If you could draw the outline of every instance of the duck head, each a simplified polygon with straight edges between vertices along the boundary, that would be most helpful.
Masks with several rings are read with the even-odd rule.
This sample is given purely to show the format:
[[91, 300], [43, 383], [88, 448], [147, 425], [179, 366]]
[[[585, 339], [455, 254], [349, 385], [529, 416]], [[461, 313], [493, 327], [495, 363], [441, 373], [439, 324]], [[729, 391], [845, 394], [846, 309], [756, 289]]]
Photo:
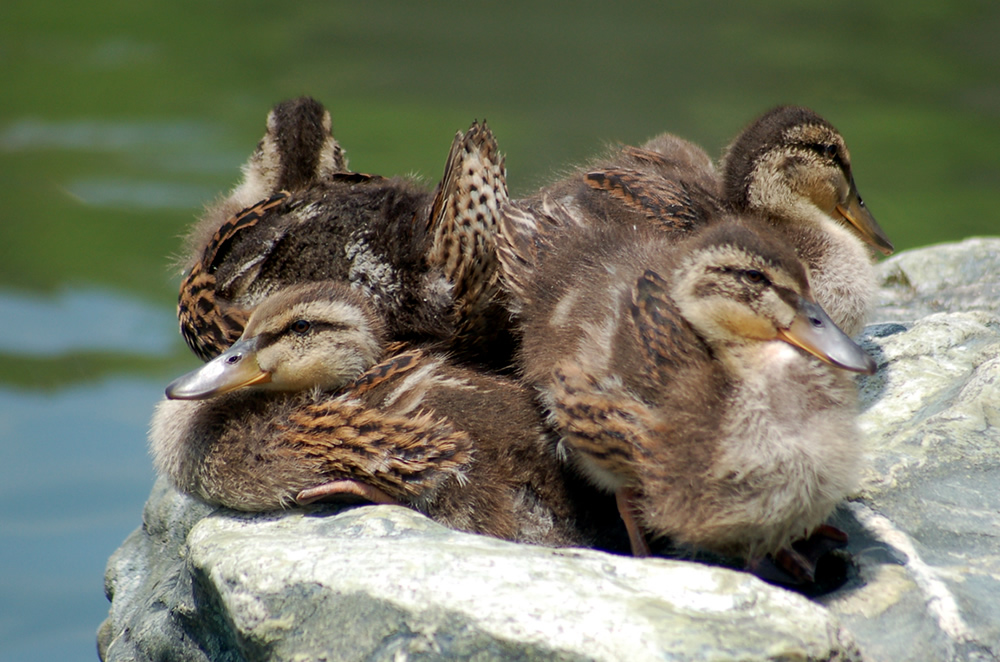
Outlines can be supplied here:
[[382, 325], [359, 294], [342, 284], [322, 282], [289, 287], [269, 297], [251, 315], [241, 337], [226, 351], [196, 370], [177, 379], [166, 388], [166, 396], [171, 399], [202, 399], [246, 387], [276, 391], [296, 391], [314, 387], [331, 391], [345, 385], [379, 360], [384, 348]]
[[683, 315], [710, 347], [721, 349], [758, 342], [777, 340], [796, 346], [830, 365], [850, 371], [871, 374], [877, 368], [874, 360], [835, 325], [810, 294], [807, 270], [791, 249], [765, 228], [763, 223], [730, 220], [712, 225], [696, 237], [689, 253], [675, 274], [672, 295]]
[[892, 254], [894, 247], [861, 198], [852, 173], [850, 155], [842, 135], [831, 124], [807, 108], [784, 106], [769, 111], [744, 130], [727, 149], [722, 164], [725, 195], [739, 211], [750, 210], [784, 222], [808, 222], [820, 214], [847, 225], [864, 241], [885, 255]]

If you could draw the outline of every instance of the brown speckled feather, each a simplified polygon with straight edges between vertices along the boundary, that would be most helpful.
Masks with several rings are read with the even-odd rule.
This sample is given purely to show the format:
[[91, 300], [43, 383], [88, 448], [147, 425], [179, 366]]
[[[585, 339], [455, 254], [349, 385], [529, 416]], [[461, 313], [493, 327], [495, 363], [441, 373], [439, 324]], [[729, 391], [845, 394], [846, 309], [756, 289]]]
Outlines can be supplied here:
[[593, 375], [588, 375], [576, 365], [562, 363], [554, 370], [544, 398], [549, 404], [550, 417], [556, 428], [562, 432], [564, 449], [584, 456], [603, 473], [614, 475], [616, 481], [630, 483], [634, 464], [646, 454], [643, 448], [644, 441], [656, 428], [655, 417], [650, 409], [625, 393], [613, 388], [602, 387]]
[[451, 285], [456, 323], [456, 341], [460, 352], [477, 345], [511, 344], [505, 322], [506, 315], [499, 299], [498, 267], [495, 238], [500, 210], [508, 198], [504, 157], [500, 153], [495, 137], [485, 123], [474, 122], [467, 132], [456, 134], [447, 159], [443, 177], [435, 192], [426, 223], [432, 239], [428, 256], [429, 263], [440, 270]]
[[200, 358], [207, 361], [228, 348], [241, 334], [249, 316], [249, 311], [230, 305], [218, 295], [215, 273], [217, 267], [226, 257], [234, 239], [237, 234], [257, 224], [268, 212], [288, 199], [289, 193], [282, 191], [242, 211], [226, 221], [216, 232], [203, 251], [201, 260], [197, 262], [181, 283], [177, 310], [181, 334], [188, 345]]
[[649, 220], [668, 231], [687, 231], [708, 220], [705, 210], [698, 206], [684, 182], [665, 179], [657, 175], [635, 170], [609, 168], [609, 169], [585, 173], [583, 177], [586, 184], [592, 188], [605, 191], [642, 214]]
[[472, 441], [467, 433], [454, 429], [446, 419], [425, 412], [412, 416], [392, 416], [346, 397], [309, 403], [292, 411], [287, 418], [288, 428], [272, 442], [278, 446], [288, 446], [295, 462], [314, 463], [321, 468], [318, 475], [358, 480], [381, 490], [390, 497], [401, 502], [428, 498], [450, 476], [460, 475], [472, 459]]
[[419, 367], [421, 359], [425, 358], [426, 352], [419, 349], [395, 352], [386, 360], [370, 368], [343, 389], [343, 392], [352, 393], [356, 396], [378, 387], [404, 373]]
[[668, 384], [671, 375], [684, 366], [693, 364], [708, 350], [689, 324], [685, 321], [669, 295], [669, 284], [655, 271], [647, 269], [636, 284], [630, 309], [635, 331], [639, 340], [638, 346], [644, 354], [644, 360], [640, 362], [640, 367], [661, 384]]

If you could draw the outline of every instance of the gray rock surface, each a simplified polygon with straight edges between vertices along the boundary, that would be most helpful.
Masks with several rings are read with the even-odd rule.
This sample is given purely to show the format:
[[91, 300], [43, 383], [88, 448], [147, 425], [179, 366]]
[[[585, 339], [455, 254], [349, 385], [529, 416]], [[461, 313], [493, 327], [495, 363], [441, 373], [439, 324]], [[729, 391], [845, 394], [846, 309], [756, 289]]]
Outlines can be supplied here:
[[882, 283], [875, 323], [866, 328], [862, 343], [880, 361], [877, 375], [860, 380], [862, 407], [860, 422], [869, 444], [872, 462], [858, 499], [848, 504], [840, 525], [851, 534], [850, 547], [859, 576], [836, 593], [820, 599], [855, 636], [867, 657], [879, 660], [992, 660], [1000, 658], [1000, 328], [1000, 239], [971, 239], [960, 243], [929, 247], [900, 254], [880, 264]]
[[[565, 660], [740, 659], [860, 660], [850, 637], [821, 606], [736, 571], [664, 559], [640, 560], [585, 550], [532, 547], [451, 531], [407, 509], [389, 506], [310, 510], [251, 517], [222, 510], [212, 513], [159, 482], [144, 516], [146, 531], [176, 530], [178, 536], [134, 534], [109, 563], [108, 586], [113, 598], [112, 614], [101, 636], [107, 660], [181, 659], [186, 660], [244, 660], [554, 659]], [[191, 527], [193, 510], [205, 516]], [[173, 562], [151, 567], [166, 558]]]
[[995, 302], [1000, 291], [1000, 239], [979, 239], [904, 253], [879, 265], [883, 280], [880, 308], [861, 340], [879, 361], [879, 373], [859, 381], [862, 399], [861, 425], [869, 442], [871, 461], [861, 492], [838, 512], [835, 523], [849, 532], [853, 562], [845, 586], [812, 600], [731, 570], [686, 561], [624, 558], [588, 550], [531, 547], [450, 531], [413, 512], [393, 507], [323, 508], [254, 517], [213, 509], [157, 483], [147, 504], [142, 525], [109, 560], [106, 582], [111, 612], [97, 635], [104, 660], [402, 660], [407, 659], [710, 660], [1000, 660], [1000, 359], [1000, 323]]
[[971, 238], [961, 242], [929, 246], [904, 252], [889, 258], [879, 265], [881, 288], [871, 322], [890, 322], [913, 321], [933, 313], [981, 310], [996, 315], [1000, 312], [1000, 242], [997, 238]]

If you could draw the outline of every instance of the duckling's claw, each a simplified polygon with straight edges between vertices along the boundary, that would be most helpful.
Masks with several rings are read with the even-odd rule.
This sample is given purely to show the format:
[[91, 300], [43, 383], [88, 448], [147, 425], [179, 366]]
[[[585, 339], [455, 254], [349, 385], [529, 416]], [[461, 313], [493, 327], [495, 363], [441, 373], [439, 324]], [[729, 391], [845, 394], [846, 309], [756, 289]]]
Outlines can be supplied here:
[[759, 578], [770, 583], [788, 586], [800, 586], [815, 583], [815, 562], [811, 560], [791, 547], [787, 547], [770, 556], [750, 560], [747, 564], [747, 570]]
[[834, 549], [840, 549], [846, 546], [849, 539], [847, 533], [832, 525], [826, 524], [821, 525], [807, 538], [794, 544], [808, 543], [812, 541], [825, 540], [831, 545], [826, 551], [831, 551]]
[[817, 528], [809, 537], [793, 542], [791, 547], [798, 554], [806, 559], [814, 569], [822, 558], [834, 550], [846, 548], [848, 541], [847, 533], [831, 525], [824, 524]]
[[305, 505], [322, 501], [354, 503], [358, 500], [376, 504], [405, 505], [390, 497], [382, 490], [358, 481], [345, 479], [332, 482], [300, 491], [295, 499], [296, 504]]

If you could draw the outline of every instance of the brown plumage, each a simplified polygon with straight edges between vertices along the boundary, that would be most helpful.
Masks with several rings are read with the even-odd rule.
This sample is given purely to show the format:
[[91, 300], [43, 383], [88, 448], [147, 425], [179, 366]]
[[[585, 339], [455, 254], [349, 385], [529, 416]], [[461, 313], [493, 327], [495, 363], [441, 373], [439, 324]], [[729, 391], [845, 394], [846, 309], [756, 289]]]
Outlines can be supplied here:
[[686, 232], [705, 224], [722, 208], [719, 199], [719, 183], [711, 161], [700, 148], [676, 136], [664, 134], [639, 147], [625, 146], [568, 177], [545, 188], [534, 196], [520, 201], [519, 205], [526, 208], [560, 207], [580, 225], [610, 224], [624, 226], [645, 222], [669, 232]]
[[251, 511], [276, 509], [317, 500], [360, 500], [408, 505], [451, 527], [517, 541], [556, 545], [605, 545], [614, 538], [614, 507], [556, 460], [530, 393], [512, 380], [464, 369], [429, 350], [384, 345], [381, 318], [358, 292], [340, 283], [316, 283], [289, 287], [265, 300], [252, 314], [242, 338], [225, 353], [167, 388], [170, 398], [159, 405], [152, 421], [150, 442], [156, 468], [182, 490], [208, 502]]
[[266, 132], [247, 162], [242, 167], [243, 179], [233, 190], [210, 205], [200, 219], [190, 230], [185, 239], [185, 254], [180, 267], [188, 271], [203, 259], [202, 250], [232, 217], [281, 191], [296, 191], [304, 189], [334, 173], [348, 172], [348, 162], [344, 151], [332, 134], [332, 122], [329, 112], [317, 101], [309, 97], [302, 97], [278, 103], [269, 113], [266, 122]]
[[201, 358], [207, 361], [231, 345], [240, 336], [249, 316], [249, 308], [234, 302], [232, 297], [224, 295], [219, 286], [215, 272], [225, 261], [232, 247], [233, 240], [240, 231], [257, 223], [272, 209], [288, 199], [289, 194], [282, 191], [244, 210], [227, 220], [210, 239], [202, 251], [202, 258], [191, 267], [181, 283], [177, 311], [181, 334], [188, 346]]
[[447, 159], [442, 180], [436, 190], [427, 220], [428, 229], [434, 234], [428, 261], [442, 270], [447, 280], [455, 284], [452, 293], [456, 300], [461, 319], [471, 317], [481, 304], [494, 298], [497, 279], [495, 248], [499, 206], [506, 201], [505, 161], [488, 126], [477, 122], [464, 134], [456, 134]]
[[[193, 255], [181, 287], [178, 310], [182, 333], [196, 354], [206, 360], [218, 354], [239, 336], [250, 312], [267, 296], [291, 284], [329, 280], [347, 283], [363, 292], [387, 322], [387, 332], [392, 339], [438, 342], [463, 359], [505, 365], [512, 349], [505, 312], [498, 300], [494, 237], [499, 205], [507, 199], [504, 164], [488, 126], [478, 123], [454, 139], [441, 185], [432, 194], [409, 180], [348, 172], [339, 145], [334, 153], [328, 113], [318, 126], [325, 140], [315, 138], [317, 104], [288, 103], [273, 110], [267, 134], [245, 170], [247, 179], [230, 198], [244, 200], [248, 190], [259, 196], [252, 205], [220, 221], [218, 210], [233, 206], [229, 199], [216, 206], [192, 232]], [[297, 173], [294, 177], [269, 174], [286, 171]]]
[[624, 228], [646, 224], [666, 232], [683, 235], [701, 227], [723, 212], [752, 213], [769, 221], [807, 264], [816, 299], [845, 331], [854, 336], [862, 327], [875, 292], [871, 257], [862, 240], [888, 254], [893, 247], [858, 196], [844, 139], [828, 122], [806, 108], [780, 107], [762, 115], [728, 147], [718, 175], [708, 155], [696, 145], [671, 134], [660, 135], [639, 148], [627, 146], [504, 210], [510, 217], [526, 216], [525, 223], [545, 223], [544, 216], [582, 226], [616, 225]]
[[669, 537], [680, 546], [748, 558], [778, 551], [816, 528], [857, 483], [862, 451], [855, 423], [855, 392], [848, 373], [829, 364], [869, 373], [875, 368], [871, 359], [839, 331], [811, 299], [806, 270], [789, 247], [763, 221], [719, 217], [682, 239], [644, 224], [580, 224], [572, 213], [559, 217], [547, 213], [533, 228], [533, 215], [503, 215], [500, 238], [502, 271], [521, 314], [522, 345], [517, 362], [526, 383], [538, 389], [550, 420], [560, 435], [560, 450], [597, 485], [618, 494], [626, 520], [636, 515], [633, 549], [643, 552], [643, 534]]

